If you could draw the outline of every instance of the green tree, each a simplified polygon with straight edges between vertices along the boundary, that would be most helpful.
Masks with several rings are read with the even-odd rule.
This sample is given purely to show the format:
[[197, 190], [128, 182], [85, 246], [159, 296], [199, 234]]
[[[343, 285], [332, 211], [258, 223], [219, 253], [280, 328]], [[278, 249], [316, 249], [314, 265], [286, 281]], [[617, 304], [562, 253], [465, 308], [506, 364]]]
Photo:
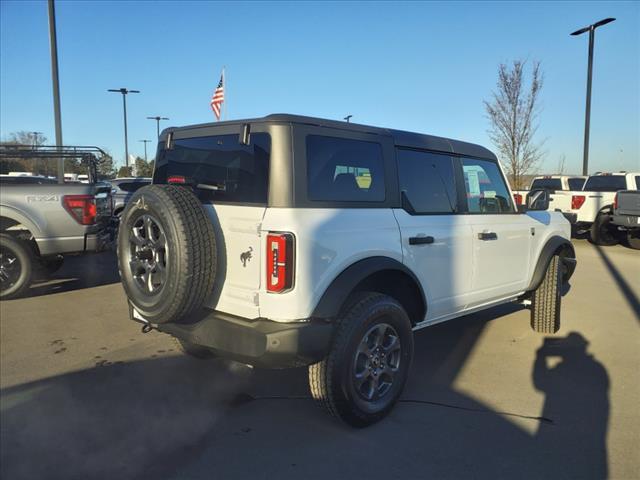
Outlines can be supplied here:
[[123, 166], [118, 170], [117, 177], [120, 178], [127, 177], [131, 177], [132, 175], [132, 167], [128, 166]]
[[147, 162], [143, 159], [139, 157], [136, 157], [135, 162], [135, 170], [136, 176], [143, 177], [151, 177], [153, 173], [154, 164], [153, 160]]
[[101, 179], [106, 178], [112, 178], [116, 173], [114, 164], [112, 156], [110, 154], [106, 154], [105, 156], [101, 158], [97, 166], [98, 175]]

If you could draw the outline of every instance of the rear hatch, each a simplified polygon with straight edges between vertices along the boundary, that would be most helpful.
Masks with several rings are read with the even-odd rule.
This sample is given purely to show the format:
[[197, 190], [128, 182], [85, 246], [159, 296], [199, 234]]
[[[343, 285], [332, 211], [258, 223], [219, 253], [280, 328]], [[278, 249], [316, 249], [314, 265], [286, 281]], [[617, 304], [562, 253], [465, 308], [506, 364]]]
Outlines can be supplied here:
[[621, 215], [640, 216], [640, 191], [620, 191], [617, 195], [617, 202], [616, 200], [617, 207], [615, 213]]
[[261, 268], [260, 227], [267, 206], [270, 151], [270, 136], [265, 133], [252, 133], [246, 143], [242, 143], [238, 133], [220, 134], [203, 134], [201, 129], [172, 131], [167, 142], [159, 145], [158, 160], [153, 179], [154, 184], [172, 183], [192, 189], [198, 197], [209, 215], [214, 226], [217, 246], [217, 259], [215, 288], [207, 304], [211, 308], [224, 312], [251, 318], [259, 318], [258, 292], [260, 288]]

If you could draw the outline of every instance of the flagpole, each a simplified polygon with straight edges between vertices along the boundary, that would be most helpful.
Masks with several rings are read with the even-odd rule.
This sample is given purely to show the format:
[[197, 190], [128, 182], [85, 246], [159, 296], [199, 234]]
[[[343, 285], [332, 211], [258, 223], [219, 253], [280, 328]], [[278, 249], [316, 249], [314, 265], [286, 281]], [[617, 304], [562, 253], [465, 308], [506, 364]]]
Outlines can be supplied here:
[[222, 75], [223, 79], [224, 99], [223, 103], [224, 113], [224, 117], [223, 117], [226, 122], [227, 118], [227, 98], [228, 92], [227, 88], [226, 75], [226, 66], [223, 66]]

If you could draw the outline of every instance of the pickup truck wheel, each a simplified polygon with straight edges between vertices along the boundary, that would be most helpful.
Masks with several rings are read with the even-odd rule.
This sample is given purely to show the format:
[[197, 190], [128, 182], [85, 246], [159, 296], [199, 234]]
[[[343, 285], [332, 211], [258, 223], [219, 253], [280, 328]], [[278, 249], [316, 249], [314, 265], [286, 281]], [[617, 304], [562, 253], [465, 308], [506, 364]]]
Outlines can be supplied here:
[[30, 286], [33, 272], [33, 254], [30, 246], [25, 242], [6, 234], [0, 234], [0, 299], [4, 300], [20, 296]]
[[560, 329], [561, 301], [562, 269], [560, 264], [561, 260], [559, 255], [553, 256], [545, 274], [543, 281], [533, 294], [530, 313], [531, 328], [538, 333], [555, 333]]
[[636, 229], [637, 230], [631, 230], [627, 232], [627, 243], [629, 247], [633, 249], [640, 250], [640, 230]]
[[379, 421], [389, 413], [399, 398], [406, 382], [413, 354], [413, 336], [410, 321], [402, 306], [392, 297], [376, 293], [363, 293], [353, 298], [341, 316], [336, 328], [328, 356], [322, 362], [309, 366], [309, 384], [313, 398], [332, 415], [355, 427], [364, 427]]
[[610, 226], [611, 216], [605, 213], [599, 213], [591, 227], [590, 234], [591, 240], [595, 245], [604, 246], [610, 246], [618, 244], [618, 239], [612, 227]]
[[205, 347], [174, 337], [172, 337], [174, 342], [181, 352], [197, 359], [208, 359], [215, 358], [216, 356], [213, 351]]
[[130, 199], [122, 215], [117, 239], [118, 264], [123, 287], [134, 308], [150, 323], [156, 324], [180, 321], [202, 308], [205, 300], [212, 290], [216, 269], [216, 242], [212, 223], [197, 197], [188, 188], [172, 185], [150, 185], [137, 190]]

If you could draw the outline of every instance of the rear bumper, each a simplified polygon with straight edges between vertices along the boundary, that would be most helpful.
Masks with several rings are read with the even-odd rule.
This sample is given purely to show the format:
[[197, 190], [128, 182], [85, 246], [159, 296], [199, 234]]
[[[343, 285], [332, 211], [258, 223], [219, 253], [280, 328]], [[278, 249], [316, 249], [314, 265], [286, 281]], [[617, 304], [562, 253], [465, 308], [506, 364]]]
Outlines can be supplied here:
[[94, 233], [88, 233], [80, 236], [66, 237], [40, 238], [36, 239], [39, 251], [41, 255], [65, 254], [89, 252], [98, 252], [108, 248], [111, 240], [111, 233], [109, 229], [105, 229]]
[[640, 228], [640, 217], [631, 215], [613, 215], [611, 219], [611, 224], [612, 224], [630, 229]]
[[[159, 331], [170, 334], [180, 339], [210, 348], [217, 354], [222, 357], [265, 368], [284, 368], [305, 366], [316, 363], [324, 358], [328, 351], [333, 325], [323, 320], [311, 320], [287, 323], [276, 322], [266, 319], [249, 320], [209, 310], [199, 316], [196, 322], [187, 324], [177, 324], [171, 323], [156, 325]], [[134, 315], [133, 307], [129, 305], [131, 319], [141, 322]]]

